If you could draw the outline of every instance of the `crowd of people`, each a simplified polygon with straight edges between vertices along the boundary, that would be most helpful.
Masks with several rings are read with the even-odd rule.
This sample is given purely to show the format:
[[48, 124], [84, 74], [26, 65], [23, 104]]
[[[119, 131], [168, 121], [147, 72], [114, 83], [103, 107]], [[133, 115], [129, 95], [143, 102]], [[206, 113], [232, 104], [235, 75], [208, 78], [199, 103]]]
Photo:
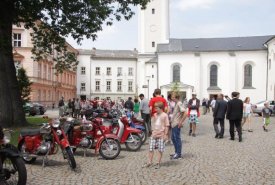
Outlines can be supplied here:
[[[142, 117], [147, 131], [150, 137], [149, 144], [149, 153], [148, 162], [142, 166], [145, 167], [151, 167], [153, 164], [154, 151], [157, 150], [157, 163], [153, 166], [157, 169], [160, 168], [161, 161], [164, 150], [167, 143], [173, 144], [174, 146], [175, 153], [170, 155], [171, 159], [178, 159], [182, 158], [182, 149], [181, 130], [186, 118], [188, 118], [189, 130], [189, 136], [196, 137], [196, 132], [199, 121], [200, 113], [200, 109], [201, 101], [196, 97], [196, 93], [192, 93], [192, 97], [188, 102], [186, 98], [182, 103], [179, 95], [173, 91], [166, 99], [162, 96], [160, 89], [155, 89], [153, 96], [150, 100], [144, 97], [144, 94], [141, 94], [133, 100], [130, 96], [127, 101], [121, 102], [123, 107], [128, 110], [132, 111], [135, 117]], [[237, 132], [239, 142], [242, 142], [242, 131], [245, 124], [248, 128], [248, 132], [253, 132], [251, 125], [251, 116], [253, 115], [252, 106], [250, 102], [250, 98], [246, 97], [244, 101], [239, 99], [240, 95], [238, 92], [231, 92], [232, 99], [225, 97], [222, 93], [215, 96], [210, 100], [203, 98], [202, 103], [202, 114], [204, 115], [209, 112], [213, 112], [213, 125], [215, 134], [214, 138], [221, 139], [224, 137], [224, 128], [225, 118], [229, 120], [229, 126], [230, 140], [235, 140], [235, 132]], [[67, 105], [67, 112], [78, 119], [81, 115], [81, 109], [89, 108], [89, 106], [93, 106], [90, 101], [80, 101], [78, 98], [70, 100], [69, 98]], [[269, 107], [269, 103], [266, 102], [262, 111], [263, 123], [263, 130], [268, 132], [268, 126], [270, 122], [270, 116], [272, 111]], [[60, 117], [64, 114], [65, 103], [63, 98], [58, 103]], [[109, 109], [113, 102], [110, 100], [103, 100], [105, 107], [103, 107]]]

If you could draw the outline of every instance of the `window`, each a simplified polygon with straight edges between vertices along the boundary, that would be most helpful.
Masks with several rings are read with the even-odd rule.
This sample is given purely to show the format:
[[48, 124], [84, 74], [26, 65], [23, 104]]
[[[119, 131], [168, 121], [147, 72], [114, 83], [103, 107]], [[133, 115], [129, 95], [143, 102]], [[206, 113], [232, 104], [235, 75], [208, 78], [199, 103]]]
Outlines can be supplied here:
[[13, 46], [16, 47], [21, 47], [21, 41], [22, 43], [21, 37], [21, 33], [14, 33], [13, 36]]
[[100, 81], [96, 81], [96, 84], [95, 82], [96, 86], [95, 87], [95, 91], [100, 91]]
[[106, 81], [106, 91], [111, 91], [111, 81]]
[[155, 47], [155, 42], [152, 42], [152, 47]]
[[81, 75], [85, 75], [86, 73], [86, 68], [85, 67], [81, 67]]
[[133, 76], [133, 69], [134, 68], [130, 67], [128, 69], [128, 74], [129, 76]]
[[122, 91], [122, 81], [117, 81], [117, 91], [120, 92]]
[[180, 66], [178, 65], [174, 65], [173, 68], [173, 82], [180, 82]]
[[154, 78], [154, 75], [152, 75], [152, 78]]
[[117, 69], [117, 76], [122, 76], [122, 69], [123, 68], [119, 67]]
[[38, 73], [37, 77], [41, 78], [41, 70], [42, 66], [41, 63], [38, 63], [38, 66], [37, 75]]
[[244, 68], [244, 87], [252, 87], [252, 65], [248, 64], [246, 64]]
[[155, 14], [155, 9], [152, 9], [152, 14]]
[[217, 72], [218, 68], [217, 70], [217, 65], [211, 65], [210, 70], [210, 87], [217, 86]]
[[271, 59], [269, 59], [269, 71], [271, 68]]
[[44, 65], [43, 70], [43, 78], [46, 79], [47, 75], [46, 76], [47, 72], [47, 67], [48, 66]]
[[154, 68], [154, 65], [152, 65], [152, 68]]
[[49, 89], [48, 94], [48, 101], [52, 100], [51, 99], [51, 91]]
[[96, 67], [96, 75], [100, 75], [100, 67]]
[[48, 68], [48, 80], [51, 80], [52, 70], [50, 65]]
[[107, 67], [107, 72], [106, 73], [107, 75], [111, 75], [111, 68], [109, 67]]
[[133, 91], [133, 82], [132, 81], [128, 81], [128, 91], [131, 92]]
[[20, 61], [16, 61], [15, 59], [14, 63], [16, 71], [16, 75], [18, 75], [18, 71], [21, 67], [22, 68], [21, 62]]
[[86, 84], [85, 83], [81, 83], [80, 89], [81, 91], [85, 91], [86, 89]]

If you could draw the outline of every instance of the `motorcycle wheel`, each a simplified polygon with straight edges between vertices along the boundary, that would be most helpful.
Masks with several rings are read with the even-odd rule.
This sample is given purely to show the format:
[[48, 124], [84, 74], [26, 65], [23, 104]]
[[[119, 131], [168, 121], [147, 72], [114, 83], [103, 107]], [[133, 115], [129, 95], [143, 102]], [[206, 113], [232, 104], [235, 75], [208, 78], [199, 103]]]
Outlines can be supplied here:
[[[140, 149], [142, 144], [142, 140], [139, 134], [133, 133], [129, 135], [127, 139], [126, 143], [125, 143], [127, 150], [132, 151], [136, 151]], [[132, 142], [127, 142], [127, 141], [131, 141], [132, 140], [132, 136], [134, 141]]]
[[101, 156], [105, 159], [109, 160], [110, 159], [114, 159], [119, 155], [121, 148], [119, 141], [112, 138], [107, 138], [103, 140], [100, 146], [99, 152]]
[[[20, 142], [18, 146], [18, 149], [23, 155], [26, 154], [28, 153], [25, 151], [26, 146], [25, 148], [25, 141], [21, 141], [23, 142]], [[25, 163], [30, 164], [34, 163], [36, 161], [36, 157], [30, 157], [24, 156], [22, 157], [25, 162]]]
[[147, 134], [145, 130], [141, 130], [141, 133], [138, 135], [141, 137], [142, 143], [143, 145], [147, 139]]
[[26, 185], [27, 179], [27, 173], [24, 161], [19, 157], [11, 157], [7, 156], [4, 158], [2, 158], [3, 172], [3, 179], [0, 179], [0, 185], [2, 181], [4, 184], [13, 185], [13, 184], [20, 185]]
[[76, 162], [71, 148], [70, 147], [66, 147], [68, 148], [65, 148], [65, 152], [66, 158], [67, 159], [69, 164], [72, 169], [75, 169], [76, 167]]

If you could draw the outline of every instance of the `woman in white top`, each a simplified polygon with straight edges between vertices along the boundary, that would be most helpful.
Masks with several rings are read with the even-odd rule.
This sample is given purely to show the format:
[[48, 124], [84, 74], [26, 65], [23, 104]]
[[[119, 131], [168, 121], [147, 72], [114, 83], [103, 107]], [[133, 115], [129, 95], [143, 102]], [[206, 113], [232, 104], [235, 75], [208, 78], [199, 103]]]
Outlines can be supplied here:
[[250, 98], [248, 97], [247, 96], [244, 102], [243, 109], [243, 117], [242, 128], [244, 124], [247, 123], [248, 127], [248, 132], [253, 132], [253, 130], [251, 128], [251, 114], [253, 113], [252, 110], [252, 106], [250, 102]]

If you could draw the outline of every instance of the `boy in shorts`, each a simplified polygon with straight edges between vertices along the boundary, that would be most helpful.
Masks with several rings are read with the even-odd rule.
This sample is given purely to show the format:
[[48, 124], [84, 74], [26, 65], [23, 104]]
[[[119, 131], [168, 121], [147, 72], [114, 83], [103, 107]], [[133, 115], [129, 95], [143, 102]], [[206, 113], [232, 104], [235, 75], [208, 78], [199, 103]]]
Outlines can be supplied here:
[[168, 138], [169, 123], [168, 116], [163, 110], [164, 105], [163, 102], [156, 102], [154, 105], [156, 112], [152, 117], [152, 134], [149, 143], [149, 162], [142, 166], [145, 167], [151, 167], [153, 163], [152, 162], [153, 160], [154, 150], [158, 149], [158, 161], [155, 166], [155, 170], [156, 169], [160, 168], [161, 158], [162, 160], [162, 155], [164, 151], [165, 147], [165, 142]]
[[262, 111], [263, 123], [263, 127], [264, 131], [268, 132], [266, 131], [268, 131], [267, 128], [268, 124], [269, 126], [270, 120], [270, 116], [272, 112], [272, 111], [269, 107], [269, 102], [265, 102], [264, 105], [264, 107]]

